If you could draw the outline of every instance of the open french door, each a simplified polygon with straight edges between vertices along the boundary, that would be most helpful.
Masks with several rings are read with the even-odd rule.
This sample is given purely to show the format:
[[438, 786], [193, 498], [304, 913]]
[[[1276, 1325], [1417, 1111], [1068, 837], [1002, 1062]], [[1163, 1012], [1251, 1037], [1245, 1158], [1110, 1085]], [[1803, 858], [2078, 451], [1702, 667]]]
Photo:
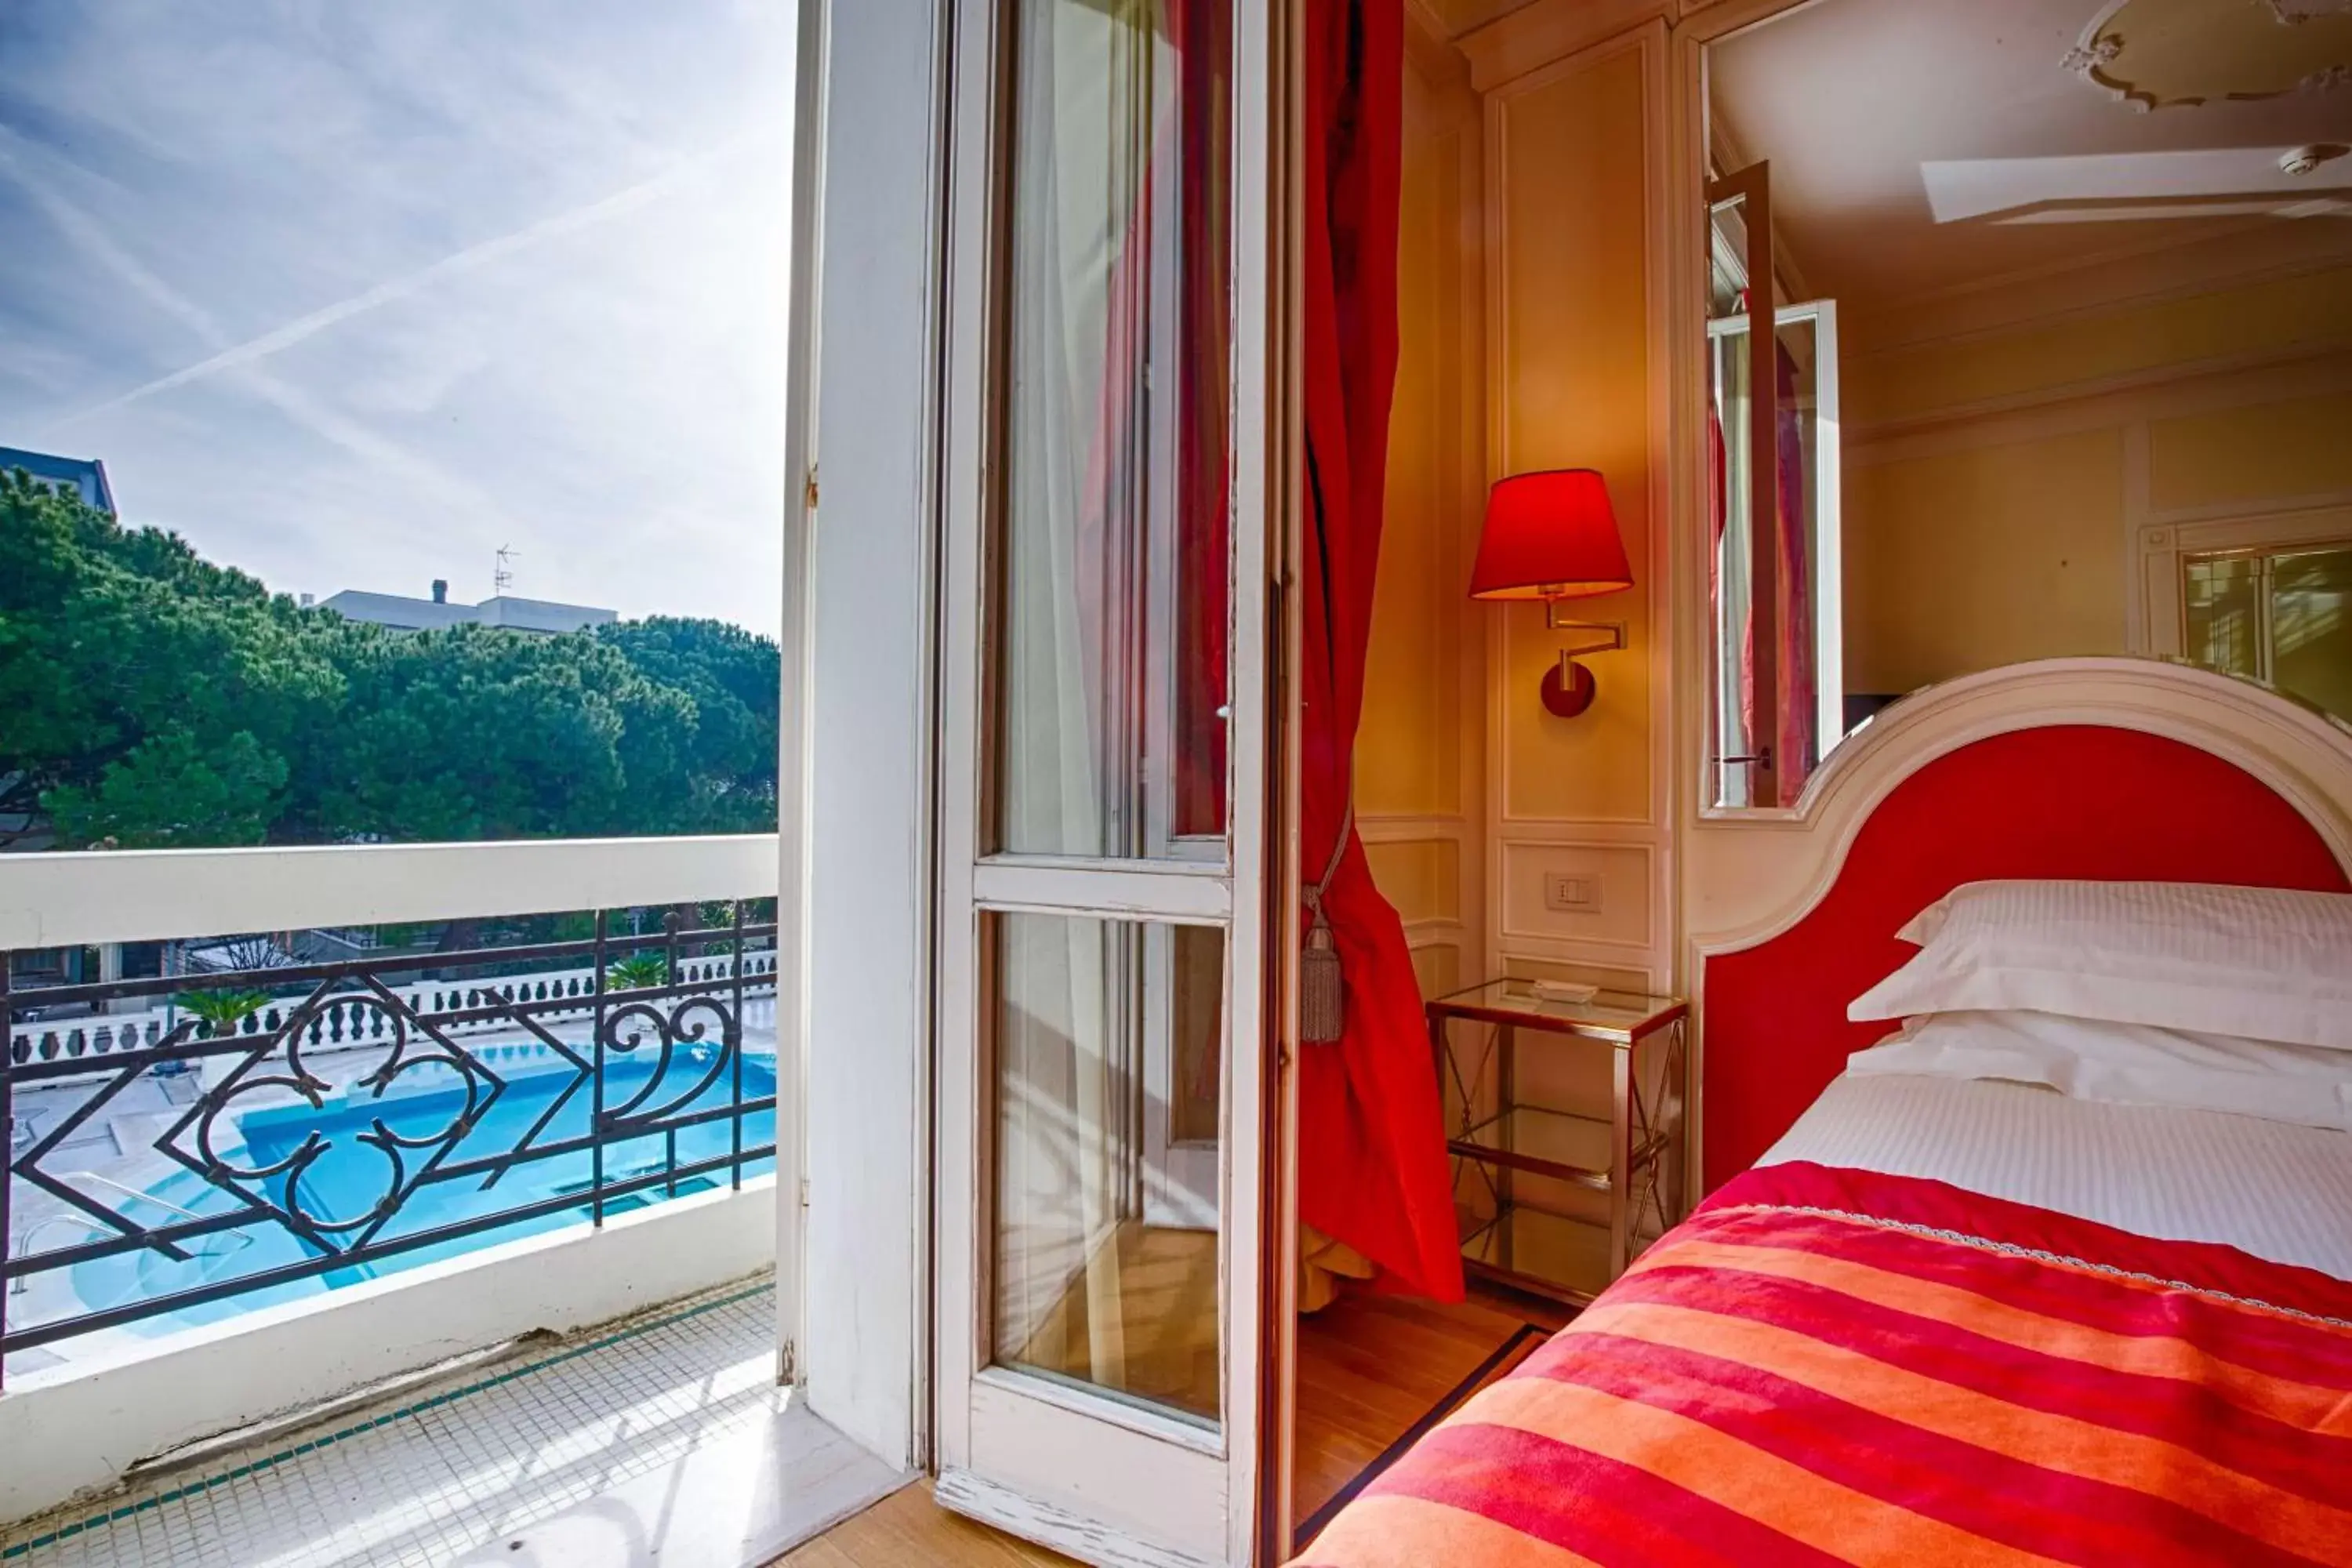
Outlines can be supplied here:
[[950, 100], [938, 948], [935, 1435], [941, 1502], [1097, 1563], [1245, 1564], [1257, 1537], [1267, 989], [1269, 545], [1274, 503], [1271, 132], [1277, 0], [958, 0]]

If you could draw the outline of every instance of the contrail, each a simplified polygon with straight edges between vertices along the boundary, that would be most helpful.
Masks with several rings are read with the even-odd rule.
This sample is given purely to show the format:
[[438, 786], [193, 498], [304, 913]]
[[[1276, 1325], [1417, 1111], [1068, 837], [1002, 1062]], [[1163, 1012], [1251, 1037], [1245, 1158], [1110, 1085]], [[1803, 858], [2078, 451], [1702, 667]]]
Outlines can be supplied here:
[[[220, 344], [226, 336], [212, 315], [151, 270], [114, 239], [102, 224], [35, 173], [9, 144], [22, 139], [0, 125], [0, 168], [9, 173], [61, 234], [103, 268], [118, 277], [143, 300], [209, 344]], [[505, 512], [485, 492], [393, 442], [325, 408], [247, 357], [238, 360], [241, 384], [303, 428], [352, 455], [398, 471], [449, 504], [505, 521]], [[207, 363], [224, 369], [237, 350], [231, 348], [215, 354]], [[37, 433], [43, 435], [98, 409], [51, 422]], [[100, 406], [112, 408], [131, 400], [126, 396]]]
[[[545, 240], [577, 232], [648, 204], [696, 172], [758, 139], [748, 134], [675, 162], [656, 174], [585, 205], [544, 218], [516, 231], [477, 243], [418, 270], [340, 300], [101, 402], [54, 420], [47, 429], [54, 430], [224, 371], [246, 365], [280, 352], [344, 321], [481, 268]], [[152, 275], [131, 279], [145, 292]]]
[[182, 295], [116, 242], [100, 223], [59, 193], [30, 168], [12, 145], [25, 140], [12, 129], [0, 124], [0, 164], [66, 237], [130, 285], [139, 295], [208, 342], [218, 343], [225, 335], [210, 314]]

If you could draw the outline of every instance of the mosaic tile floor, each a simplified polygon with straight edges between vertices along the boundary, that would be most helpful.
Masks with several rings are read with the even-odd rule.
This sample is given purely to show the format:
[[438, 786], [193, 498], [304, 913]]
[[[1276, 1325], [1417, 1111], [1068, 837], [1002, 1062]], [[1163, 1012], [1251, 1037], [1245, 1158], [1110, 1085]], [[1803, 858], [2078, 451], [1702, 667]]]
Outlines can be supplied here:
[[317, 1568], [502, 1563], [513, 1568], [631, 1568], [652, 1563], [712, 1568], [761, 1563], [905, 1480], [790, 1401], [774, 1384], [774, 1289], [767, 1284], [699, 1299], [590, 1341], [467, 1376], [164, 1477], [86, 1512], [55, 1516], [0, 1534], [0, 1561], [14, 1568], [184, 1565], [226, 1568]]

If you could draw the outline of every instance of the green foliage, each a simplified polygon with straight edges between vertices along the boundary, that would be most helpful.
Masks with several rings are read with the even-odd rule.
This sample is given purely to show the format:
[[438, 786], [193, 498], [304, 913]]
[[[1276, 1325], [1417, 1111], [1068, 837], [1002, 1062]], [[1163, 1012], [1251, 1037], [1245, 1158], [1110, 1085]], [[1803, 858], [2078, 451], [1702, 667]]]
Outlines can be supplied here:
[[[52, 791], [75, 813], [67, 843], [185, 841], [195, 822], [176, 806], [155, 819], [135, 815], [167, 773], [189, 773], [191, 748], [218, 772], [217, 782], [192, 779], [232, 825], [274, 815], [257, 802], [255, 785], [278, 774], [308, 737], [332, 724], [344, 691], [331, 655], [289, 599], [270, 596], [255, 579], [204, 563], [178, 538], [153, 530], [127, 531], [98, 510], [18, 476], [0, 477], [0, 817], [42, 813]], [[252, 842], [241, 826], [237, 837], [215, 842]]]
[[591, 635], [620, 654], [650, 680], [684, 693], [693, 703], [696, 752], [701, 763], [689, 784], [699, 795], [692, 808], [699, 820], [727, 824], [699, 831], [767, 831], [776, 823], [781, 686], [780, 653], [776, 643], [725, 623], [667, 616], [599, 627]]
[[271, 1000], [268, 992], [254, 990], [201, 991], [176, 995], [174, 999], [176, 1006], [198, 1018], [211, 1036], [233, 1033], [247, 1016], [257, 1012]]
[[59, 842], [68, 847], [97, 847], [132, 848], [238, 846], [261, 843], [278, 809], [288, 771], [285, 760], [267, 749], [247, 731], [236, 731], [208, 752], [184, 728], [172, 727], [147, 736], [118, 761], [106, 764], [95, 787], [61, 784], [45, 796]]
[[661, 617], [551, 637], [474, 626], [405, 634], [300, 607], [245, 574], [206, 563], [175, 534], [131, 527], [19, 475], [0, 479], [0, 823], [23, 822], [16, 837], [53, 834], [59, 847], [435, 840], [765, 831], [775, 826], [780, 658], [776, 644], [721, 622]]
[[658, 953], [638, 953], [612, 962], [606, 969], [607, 989], [616, 991], [657, 987], [667, 983], [668, 968], [666, 957]]

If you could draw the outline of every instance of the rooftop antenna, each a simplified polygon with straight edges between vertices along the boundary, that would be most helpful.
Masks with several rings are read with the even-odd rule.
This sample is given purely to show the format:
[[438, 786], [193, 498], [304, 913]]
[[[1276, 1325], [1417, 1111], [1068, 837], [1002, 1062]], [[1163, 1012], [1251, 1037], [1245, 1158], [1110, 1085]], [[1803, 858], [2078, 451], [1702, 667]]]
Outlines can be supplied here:
[[510, 568], [511, 562], [519, 552], [502, 544], [495, 552], [496, 563], [493, 576], [494, 595], [504, 595], [513, 584], [514, 575]]

